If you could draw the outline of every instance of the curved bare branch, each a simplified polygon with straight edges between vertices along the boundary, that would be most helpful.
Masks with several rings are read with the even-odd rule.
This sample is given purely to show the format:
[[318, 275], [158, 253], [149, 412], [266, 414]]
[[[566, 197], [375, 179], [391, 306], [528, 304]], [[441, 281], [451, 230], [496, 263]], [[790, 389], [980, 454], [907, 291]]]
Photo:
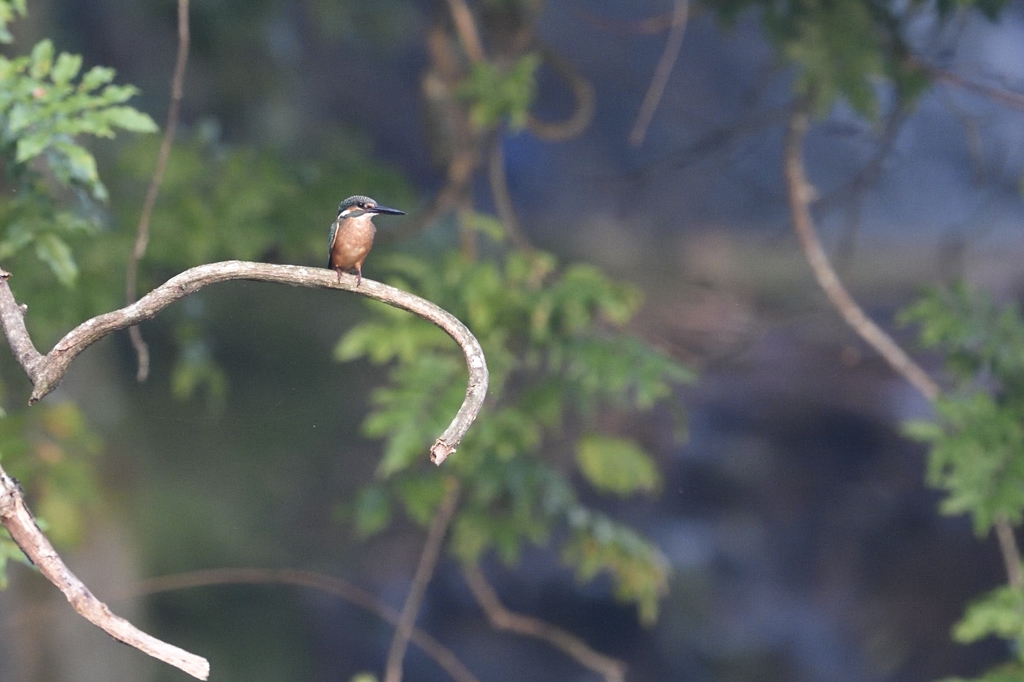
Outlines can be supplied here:
[[117, 616], [84, 585], [66, 565], [39, 528], [25, 503], [19, 484], [0, 467], [0, 520], [13, 539], [43, 575], [63, 593], [76, 612], [116, 639], [201, 680], [209, 679], [210, 663], [204, 658], [157, 639], [139, 630], [126, 620]]
[[365, 278], [358, 288], [354, 276], [339, 277], [328, 269], [239, 261], [225, 261], [194, 267], [177, 275], [131, 305], [91, 318], [66, 334], [47, 355], [41, 356], [35, 351], [24, 323], [23, 311], [16, 301], [7, 282], [8, 273], [0, 272], [0, 322], [15, 354], [34, 386], [29, 403], [34, 403], [55, 389], [73, 360], [86, 348], [108, 334], [148, 320], [172, 303], [215, 283], [236, 280], [265, 281], [297, 286], [341, 289], [361, 294], [424, 317], [450, 335], [464, 351], [469, 373], [469, 382], [465, 400], [452, 423], [431, 448], [431, 460], [438, 465], [455, 450], [482, 405], [487, 390], [488, 372], [483, 352], [474, 336], [458, 319], [438, 306], [412, 294]]

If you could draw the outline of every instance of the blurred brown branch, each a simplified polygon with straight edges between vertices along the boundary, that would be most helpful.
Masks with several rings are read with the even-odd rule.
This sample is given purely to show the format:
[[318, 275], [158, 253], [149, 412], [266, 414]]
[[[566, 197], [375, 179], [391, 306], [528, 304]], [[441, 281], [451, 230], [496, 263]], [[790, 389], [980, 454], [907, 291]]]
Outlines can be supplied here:
[[[147, 579], [130, 591], [130, 597], [195, 587], [236, 584], [284, 584], [315, 589], [331, 594], [374, 614], [391, 625], [398, 625], [400, 618], [399, 612], [359, 587], [339, 578], [297, 569], [222, 568], [190, 572]], [[453, 652], [424, 631], [414, 627], [410, 635], [410, 641], [432, 658], [457, 682], [479, 682], [475, 675], [463, 664]]]
[[410, 638], [428, 585], [434, 573], [444, 539], [460, 498], [460, 491], [458, 479], [450, 477], [445, 480], [446, 494], [435, 514], [408, 594], [405, 601], [388, 653], [384, 678], [384, 682], [402, 682], [402, 665]]
[[[795, 106], [791, 115], [784, 145], [784, 174], [793, 226], [808, 262], [821, 288], [848, 325], [885, 359], [895, 371], [906, 379], [930, 402], [937, 400], [942, 392], [938, 384], [883, 330], [868, 317], [843, 285], [820, 243], [810, 210], [810, 205], [814, 198], [814, 188], [807, 180], [803, 158], [803, 143], [810, 123], [806, 99]], [[998, 517], [994, 524], [1010, 585], [1016, 588], [1024, 587], [1021, 558], [1010, 522], [1004, 517]]]
[[680, 53], [689, 15], [689, 0], [676, 0], [672, 18], [670, 33], [663, 52], [656, 67], [650, 84], [628, 138], [630, 145], [639, 146], [645, 139], [648, 127], [660, 102], [672, 71]]
[[626, 666], [624, 662], [595, 651], [577, 636], [542, 620], [511, 611], [502, 604], [496, 592], [488, 582], [478, 566], [464, 565], [462, 571], [465, 579], [478, 604], [486, 615], [493, 628], [540, 639], [560, 650], [584, 666], [602, 675], [607, 682], [622, 682], [625, 678]]
[[24, 501], [20, 486], [0, 467], [0, 520], [15, 542], [43, 575], [63, 593], [76, 612], [117, 640], [202, 680], [209, 679], [210, 666], [206, 659], [155, 638], [137, 629], [130, 623], [112, 613], [105, 603], [96, 598], [91, 592], [70, 570], [39, 528]]
[[[133, 303], [137, 297], [137, 276], [139, 263], [145, 254], [149, 236], [149, 224], [169, 158], [177, 127], [183, 93], [183, 85], [190, 44], [189, 19], [189, 0], [178, 0], [178, 45], [165, 133], [159, 151], [156, 166], [146, 195], [140, 216], [133, 250], [128, 261], [126, 277], [126, 305]], [[149, 349], [137, 325], [129, 328], [130, 339], [136, 352], [138, 365], [137, 380], [141, 382], [147, 378], [149, 370]]]

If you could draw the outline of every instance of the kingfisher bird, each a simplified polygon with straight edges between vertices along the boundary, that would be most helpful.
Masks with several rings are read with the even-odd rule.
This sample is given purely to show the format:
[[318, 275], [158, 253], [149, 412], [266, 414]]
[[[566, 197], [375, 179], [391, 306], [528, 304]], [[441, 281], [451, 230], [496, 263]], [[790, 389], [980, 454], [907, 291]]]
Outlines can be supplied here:
[[377, 214], [404, 215], [403, 211], [378, 205], [376, 201], [364, 195], [356, 195], [348, 198], [340, 203], [337, 217], [330, 229], [328, 268], [333, 269], [338, 273], [338, 279], [340, 283], [342, 271], [355, 269], [357, 274], [357, 288], [361, 282], [361, 267], [372, 247], [376, 231], [371, 219]]

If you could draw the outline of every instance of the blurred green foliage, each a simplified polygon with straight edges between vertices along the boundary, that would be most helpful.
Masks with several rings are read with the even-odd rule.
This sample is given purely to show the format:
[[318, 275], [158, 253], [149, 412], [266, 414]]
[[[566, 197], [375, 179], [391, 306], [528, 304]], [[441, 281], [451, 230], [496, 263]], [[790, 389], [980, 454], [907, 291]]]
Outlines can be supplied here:
[[[988, 297], [971, 291], [961, 283], [947, 290], [932, 291], [900, 315], [903, 322], [918, 324], [921, 344], [942, 352], [953, 388], [936, 401], [937, 420], [916, 420], [905, 425], [907, 434], [931, 445], [926, 476], [929, 484], [947, 493], [941, 504], [942, 513], [970, 515], [977, 535], [985, 536], [997, 520], [1006, 520], [1018, 527], [1024, 517], [1024, 321], [1015, 305], [998, 306]], [[992, 682], [1011, 679], [1019, 680], [1024, 667], [1024, 591], [1019, 587], [1002, 586], [974, 602], [954, 630], [954, 638], [963, 644], [994, 636], [1010, 641], [1017, 660], [1010, 666], [996, 669], [977, 679]]]
[[468, 103], [471, 122], [481, 131], [492, 130], [505, 122], [512, 132], [518, 132], [525, 127], [536, 90], [536, 71], [542, 62], [539, 54], [531, 53], [519, 58], [511, 67], [505, 68], [486, 61], [473, 64], [468, 76], [457, 93]]
[[[0, 56], [0, 161], [5, 169], [3, 198], [0, 202], [0, 262], [12, 269], [19, 253], [30, 250], [66, 288], [75, 284], [80, 270], [70, 242], [75, 236], [95, 235], [100, 226], [98, 204], [107, 198], [107, 190], [99, 177], [95, 156], [81, 143], [84, 136], [113, 138], [115, 131], [152, 132], [157, 128], [149, 116], [124, 104], [138, 92], [133, 86], [113, 85], [114, 70], [96, 65], [83, 74], [81, 56], [56, 52], [51, 41], [42, 39], [27, 56], [12, 58]], [[48, 526], [52, 540], [59, 544], [72, 543], [83, 534], [83, 506], [97, 499], [93, 458], [101, 446], [74, 402], [60, 402], [0, 415], [0, 454], [6, 471], [21, 481], [33, 496], [35, 511]], [[0, 2], [0, 42], [13, 42], [7, 26], [16, 16], [26, 14], [24, 1]], [[4, 531], [0, 536], [0, 585], [6, 584], [6, 561], [22, 556]], [[56, 300], [51, 287], [46, 297]]]
[[377, 482], [362, 491], [354, 505], [354, 526], [363, 536], [386, 529], [398, 504], [414, 522], [426, 526], [445, 494], [445, 476], [457, 475], [464, 493], [453, 524], [449, 547], [460, 561], [475, 564], [491, 549], [508, 565], [517, 563], [524, 543], [546, 544], [558, 537], [563, 559], [583, 581], [609, 573], [618, 597], [637, 604], [643, 622], [652, 622], [666, 585], [667, 565], [659, 550], [635, 531], [582, 504], [578, 484], [623, 496], [657, 489], [661, 481], [654, 459], [636, 442], [609, 434], [599, 426], [613, 413], [647, 410], [673, 398], [674, 387], [693, 380], [693, 372], [629, 335], [627, 326], [642, 301], [635, 287], [614, 282], [591, 266], [577, 265], [560, 268], [549, 254], [511, 250], [475, 260], [453, 252], [437, 263], [401, 254], [375, 262], [392, 284], [435, 302], [464, 320], [482, 344], [492, 377], [487, 403], [458, 450], [440, 470], [425, 463], [427, 448], [453, 417], [464, 396], [466, 369], [460, 350], [448, 337], [424, 319], [372, 302], [373, 318], [349, 331], [335, 349], [338, 360], [362, 358], [388, 366], [389, 382], [372, 393], [373, 409], [364, 424], [366, 434], [386, 440]]
[[879, 113], [880, 80], [894, 83], [899, 100], [913, 101], [930, 84], [926, 74], [911, 58], [914, 50], [914, 23], [930, 8], [940, 23], [952, 20], [957, 11], [975, 9], [991, 20], [996, 20], [1007, 0], [951, 0], [898, 2], [894, 0], [705, 0], [704, 4], [728, 23], [734, 22], [740, 15], [753, 8], [758, 10], [766, 34], [773, 43], [780, 57], [795, 67], [795, 89], [799, 94], [809, 97], [819, 113], [825, 114], [837, 100], [844, 99], [861, 114], [876, 118]]

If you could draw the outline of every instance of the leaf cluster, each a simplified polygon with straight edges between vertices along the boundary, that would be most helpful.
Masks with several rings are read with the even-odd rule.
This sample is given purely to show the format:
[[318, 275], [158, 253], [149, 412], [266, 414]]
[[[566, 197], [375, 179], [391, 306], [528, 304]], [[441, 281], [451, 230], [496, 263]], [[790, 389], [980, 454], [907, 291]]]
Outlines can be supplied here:
[[473, 64], [469, 74], [458, 90], [459, 96], [468, 103], [470, 120], [481, 131], [493, 130], [506, 121], [511, 130], [520, 131], [525, 127], [536, 92], [536, 71], [541, 62], [541, 57], [533, 52], [520, 57], [508, 68], [485, 61]]
[[[34, 245], [35, 256], [47, 266], [61, 283], [69, 287], [78, 277], [78, 268], [67, 237], [94, 232], [100, 223], [94, 203], [107, 200], [107, 188], [99, 178], [95, 156], [80, 141], [83, 136], [112, 138], [117, 130], [146, 133], [158, 130], [151, 117], [125, 104], [139, 91], [131, 85], [113, 85], [115, 70], [98, 65], [82, 73], [83, 57], [63, 52], [57, 54], [51, 40], [37, 42], [29, 55], [14, 58], [0, 57], [0, 155], [14, 196], [0, 202], [0, 260], [6, 261], [26, 247]], [[15, 14], [24, 14], [24, 2], [0, 2], [0, 41], [10, 42], [6, 26]], [[78, 201], [68, 202], [68, 192]]]
[[691, 371], [630, 336], [626, 327], [642, 301], [635, 287], [614, 282], [594, 268], [583, 264], [559, 268], [550, 254], [512, 251], [491, 259], [471, 260], [452, 253], [439, 263], [405, 254], [378, 260], [378, 267], [389, 270], [391, 283], [435, 302], [462, 319], [478, 338], [488, 359], [491, 381], [487, 404], [458, 450], [441, 471], [423, 464], [424, 448], [442, 431], [462, 401], [466, 374], [461, 352], [442, 332], [420, 318], [373, 303], [373, 318], [349, 331], [335, 348], [338, 360], [362, 358], [389, 366], [387, 384], [374, 392], [364, 428], [367, 435], [385, 439], [378, 481], [360, 492], [354, 507], [354, 526], [365, 536], [388, 526], [396, 504], [416, 523], [427, 524], [444, 494], [444, 476], [458, 475], [465, 491], [451, 528], [450, 549], [462, 562], [474, 563], [492, 549], [507, 564], [516, 564], [524, 544], [549, 543], [556, 534], [562, 543], [562, 558], [583, 581], [605, 572], [611, 576], [618, 598], [637, 603], [643, 621], [652, 621], [666, 584], [667, 565], [658, 549], [635, 531], [583, 505], [576, 490], [576, 476], [601, 493], [625, 496], [658, 490], [662, 481], [655, 461], [637, 442], [604, 432], [599, 426], [608, 412], [647, 410], [671, 396], [676, 386], [694, 379]]
[[905, 427], [911, 437], [932, 444], [927, 471], [927, 483], [948, 493], [940, 508], [946, 514], [970, 514], [977, 534], [985, 535], [996, 519], [1005, 518], [1018, 525], [1024, 517], [1024, 323], [1016, 306], [997, 307], [988, 297], [974, 294], [961, 284], [947, 291], [934, 291], [901, 314], [902, 322], [919, 324], [922, 345], [942, 351], [955, 388], [936, 401], [937, 421], [913, 421]]
[[[1016, 682], [1024, 678], [1024, 590], [1018, 587], [1004, 586], [992, 591], [976, 600], [969, 606], [963, 619], [954, 627], [953, 636], [956, 641], [963, 644], [969, 644], [993, 636], [1012, 642], [1012, 649], [1015, 653], [1015, 660], [987, 672], [970, 682]], [[941, 682], [969, 682], [963, 678], [947, 678]]]
[[[908, 435], [931, 445], [927, 469], [927, 483], [947, 493], [940, 507], [945, 514], [970, 514], [976, 534], [985, 535], [996, 521], [1002, 519], [1019, 526], [1024, 516], [1024, 322], [1016, 305], [997, 306], [989, 297], [971, 292], [965, 285], [959, 283], [947, 290], [933, 290], [900, 315], [902, 322], [919, 324], [919, 337], [923, 346], [941, 351], [946, 359], [946, 369], [955, 386], [936, 401], [937, 420], [911, 422], [905, 426]], [[1024, 679], [1024, 589], [1005, 585], [974, 601], [953, 631], [954, 640], [965, 644], [993, 636], [1012, 641], [1016, 660], [987, 672], [975, 682], [999, 682]], [[959, 678], [950, 678], [944, 682], [967, 682]]]

